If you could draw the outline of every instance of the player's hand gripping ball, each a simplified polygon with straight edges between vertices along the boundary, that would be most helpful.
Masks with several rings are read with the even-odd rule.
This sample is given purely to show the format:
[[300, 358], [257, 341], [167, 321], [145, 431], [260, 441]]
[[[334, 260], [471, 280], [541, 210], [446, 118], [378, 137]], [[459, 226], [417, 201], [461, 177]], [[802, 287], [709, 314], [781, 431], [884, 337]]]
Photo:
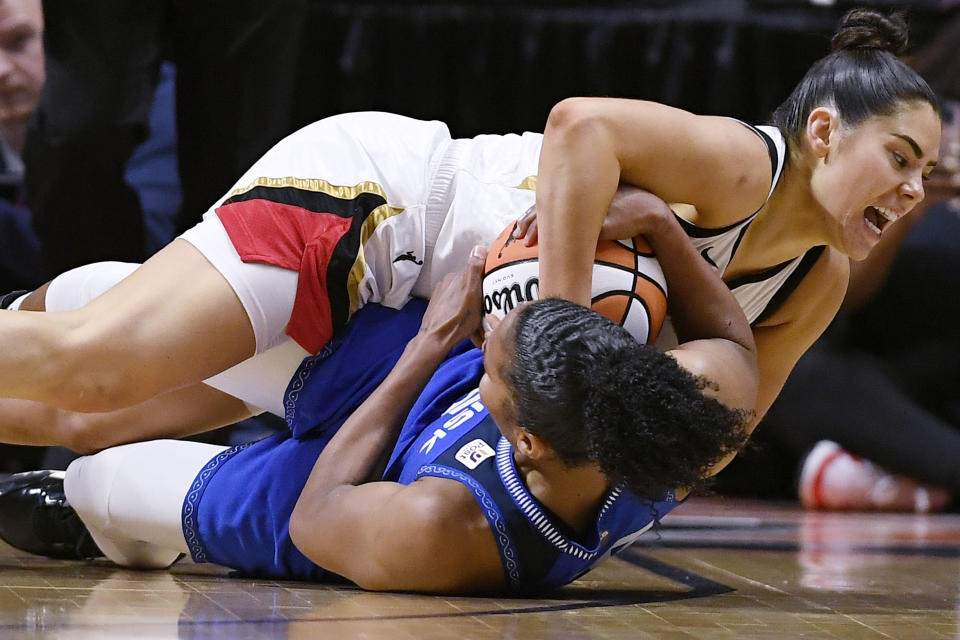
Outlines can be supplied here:
[[[641, 235], [629, 240], [598, 241], [594, 264], [592, 287], [592, 308], [625, 328], [641, 343], [651, 343], [656, 339], [666, 314], [666, 283], [663, 273], [648, 244]], [[485, 265], [483, 283], [484, 315], [500, 318], [521, 303], [539, 298], [539, 278], [538, 245], [524, 246], [522, 242], [513, 238], [515, 224], [511, 224], [498, 236], [489, 249]]]

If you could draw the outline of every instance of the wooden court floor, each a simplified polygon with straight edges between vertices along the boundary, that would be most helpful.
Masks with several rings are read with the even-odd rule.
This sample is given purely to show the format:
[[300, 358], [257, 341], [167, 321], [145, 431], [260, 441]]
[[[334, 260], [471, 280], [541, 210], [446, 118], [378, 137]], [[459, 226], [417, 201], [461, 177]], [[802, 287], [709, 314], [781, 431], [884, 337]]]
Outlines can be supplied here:
[[236, 578], [219, 568], [180, 562], [172, 571], [138, 572], [117, 569], [103, 560], [85, 563], [46, 560], [0, 546], [0, 638], [232, 638], [335, 638], [457, 640], [494, 638], [539, 639], [787, 639], [791, 638], [935, 640], [960, 637], [960, 514], [922, 516], [804, 513], [791, 506], [702, 497], [689, 502], [666, 519], [663, 528], [565, 590], [541, 599], [459, 598], [367, 593], [351, 588]]

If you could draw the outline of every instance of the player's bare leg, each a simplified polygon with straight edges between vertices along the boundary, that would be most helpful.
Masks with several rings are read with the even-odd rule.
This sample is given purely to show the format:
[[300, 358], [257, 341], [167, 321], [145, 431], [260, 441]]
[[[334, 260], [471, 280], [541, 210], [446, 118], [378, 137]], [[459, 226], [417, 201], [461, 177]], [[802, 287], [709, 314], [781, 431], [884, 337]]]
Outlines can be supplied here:
[[132, 406], [158, 394], [199, 382], [251, 356], [255, 350], [255, 335], [244, 308], [226, 280], [191, 244], [178, 238], [131, 275], [79, 310], [59, 313], [0, 313], [0, 396], [40, 401], [65, 409], [99, 412]]
[[80, 453], [88, 454], [112, 446], [137, 441], [164, 438], [180, 438], [204, 432], [242, 420], [255, 414], [250, 407], [241, 400], [202, 383], [160, 394], [139, 404], [109, 412], [86, 413], [60, 409], [40, 402], [16, 399], [0, 399], [0, 432], [7, 443], [47, 446], [60, 444]]

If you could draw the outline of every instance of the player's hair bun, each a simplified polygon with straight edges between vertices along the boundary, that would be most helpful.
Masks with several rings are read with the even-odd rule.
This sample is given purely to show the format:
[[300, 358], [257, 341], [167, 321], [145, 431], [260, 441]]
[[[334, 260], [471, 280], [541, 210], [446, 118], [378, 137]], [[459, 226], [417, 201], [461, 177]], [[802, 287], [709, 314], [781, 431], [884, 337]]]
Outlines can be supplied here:
[[904, 53], [908, 44], [908, 29], [904, 12], [898, 11], [886, 14], [870, 9], [855, 9], [850, 11], [842, 18], [841, 23], [831, 42], [833, 51], [869, 48], [884, 50], [898, 56]]

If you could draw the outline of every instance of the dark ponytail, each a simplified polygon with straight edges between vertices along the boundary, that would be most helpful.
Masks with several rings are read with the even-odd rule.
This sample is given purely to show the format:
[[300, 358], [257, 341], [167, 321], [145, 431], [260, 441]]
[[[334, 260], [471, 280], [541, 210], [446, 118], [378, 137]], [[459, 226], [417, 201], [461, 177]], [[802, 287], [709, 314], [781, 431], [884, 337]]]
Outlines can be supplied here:
[[855, 126], [876, 115], [892, 115], [904, 103], [919, 101], [928, 103], [939, 115], [940, 111], [936, 96], [924, 79], [898, 57], [907, 49], [908, 31], [904, 14], [898, 11], [887, 15], [874, 10], [855, 9], [846, 14], [832, 40], [833, 52], [814, 64], [784, 103], [775, 110], [772, 120], [792, 144], [797, 145], [802, 137], [810, 111], [819, 106], [831, 106], [836, 109], [842, 122], [848, 126]]

